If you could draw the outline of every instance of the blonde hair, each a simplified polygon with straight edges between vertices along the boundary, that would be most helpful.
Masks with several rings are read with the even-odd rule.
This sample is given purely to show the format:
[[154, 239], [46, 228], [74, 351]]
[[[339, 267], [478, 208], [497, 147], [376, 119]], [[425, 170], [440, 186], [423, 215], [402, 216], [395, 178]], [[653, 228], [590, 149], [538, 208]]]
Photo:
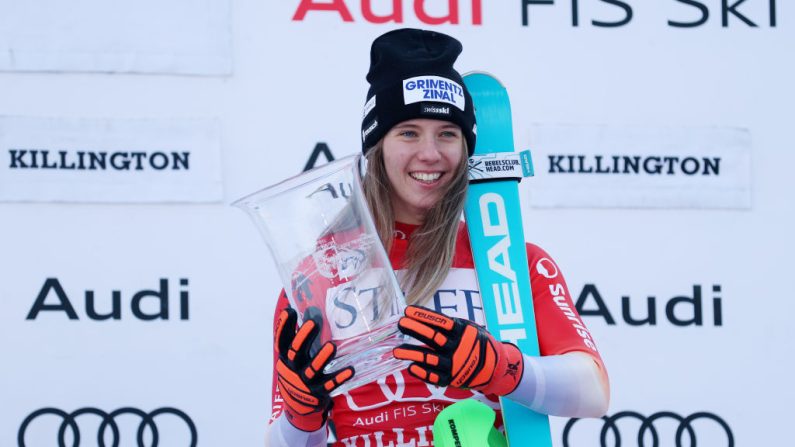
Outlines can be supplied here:
[[[423, 222], [410, 237], [410, 243], [403, 264], [405, 272], [400, 284], [405, 293], [407, 304], [419, 304], [423, 302], [437, 290], [449, 273], [455, 252], [456, 241], [468, 185], [467, 170], [467, 146], [465, 140], [462, 145], [462, 156], [451, 181], [447, 185], [440, 200], [427, 213]], [[374, 219], [380, 239], [388, 252], [392, 246], [394, 235], [394, 216], [390, 192], [391, 188], [384, 163], [383, 139], [367, 151], [367, 168], [363, 180], [363, 187], [366, 200]]]

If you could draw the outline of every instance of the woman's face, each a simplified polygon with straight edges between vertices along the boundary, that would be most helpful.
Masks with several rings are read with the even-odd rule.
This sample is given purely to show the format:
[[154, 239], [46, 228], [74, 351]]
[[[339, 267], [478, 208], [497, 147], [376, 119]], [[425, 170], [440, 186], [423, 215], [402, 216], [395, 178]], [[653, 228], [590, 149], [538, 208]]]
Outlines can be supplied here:
[[463, 136], [460, 127], [450, 122], [430, 119], [413, 119], [397, 124], [387, 133], [383, 141], [383, 157], [388, 178], [391, 185], [391, 196], [395, 218], [401, 222], [412, 224], [421, 224], [428, 210], [441, 199], [444, 189], [452, 180], [464, 154]]

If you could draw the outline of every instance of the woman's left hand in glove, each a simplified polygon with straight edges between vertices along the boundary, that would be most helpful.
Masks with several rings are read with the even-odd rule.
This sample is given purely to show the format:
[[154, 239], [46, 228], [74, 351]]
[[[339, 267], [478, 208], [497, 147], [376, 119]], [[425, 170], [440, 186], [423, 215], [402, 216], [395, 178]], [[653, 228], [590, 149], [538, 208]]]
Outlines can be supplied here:
[[397, 358], [414, 362], [409, 367], [410, 374], [433, 385], [475, 389], [485, 394], [506, 395], [515, 390], [521, 380], [524, 368], [522, 355], [518, 347], [513, 344], [498, 341], [484, 328], [466, 319], [448, 317], [424, 308], [415, 306], [408, 306], [398, 324], [400, 332], [412, 336], [427, 346], [404, 344], [394, 349], [392, 354]]

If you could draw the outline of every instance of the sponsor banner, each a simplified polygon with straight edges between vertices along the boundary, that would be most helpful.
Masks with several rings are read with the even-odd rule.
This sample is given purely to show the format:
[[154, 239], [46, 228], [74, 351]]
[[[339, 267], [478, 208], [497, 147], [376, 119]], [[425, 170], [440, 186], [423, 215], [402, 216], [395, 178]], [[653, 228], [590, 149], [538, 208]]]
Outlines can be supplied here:
[[676, 292], [650, 294], [643, 297], [639, 295], [621, 295], [619, 300], [607, 293], [605, 288], [593, 283], [585, 283], [579, 290], [571, 288], [576, 293], [572, 295], [579, 314], [587, 324], [592, 325], [596, 319], [599, 325], [626, 327], [645, 327], [666, 326], [670, 328], [705, 327], [723, 327], [723, 300], [722, 295], [723, 287], [720, 283], [706, 284], [698, 283], [679, 288]]
[[438, 1], [426, 0], [379, 2], [372, 0], [292, 0], [286, 10], [292, 21], [298, 22], [348, 24], [398, 25], [425, 28], [438, 26], [461, 27], [491, 27], [505, 29], [517, 28], [559, 30], [578, 28], [614, 29], [629, 28], [638, 33], [644, 32], [637, 27], [644, 24], [646, 29], [686, 30], [701, 27], [744, 28], [775, 28], [779, 26], [779, 9], [776, 0], [741, 0], [717, 2], [702, 0], [673, 0], [669, 2], [647, 2], [627, 0], [556, 1], [552, 0], [521, 0], [514, 2], [490, 2], [482, 0], [456, 0]]
[[63, 2], [55, 0], [36, 0], [23, 2], [0, 2], [0, 71], [51, 71], [163, 73], [205, 75], [228, 75], [232, 72], [231, 41], [231, 12], [229, 0], [172, 0], [165, 2], [154, 0], [130, 0], [107, 2], [100, 0], [83, 0], [79, 2]]
[[531, 187], [531, 205], [538, 207], [619, 207], [642, 208], [727, 208], [746, 209], [751, 207], [751, 139], [748, 130], [733, 128], [669, 128], [601, 126], [533, 125], [530, 130], [530, 138], [537, 175]]
[[220, 160], [220, 135], [218, 123], [213, 119], [181, 120], [140, 120], [0, 117], [0, 201], [81, 202], [121, 203], [128, 202], [217, 202], [222, 200], [222, 180]]
[[91, 289], [80, 293], [70, 288], [65, 287], [59, 277], [48, 277], [43, 282], [24, 320], [31, 321], [104, 321], [128, 321], [132, 320], [145, 321], [186, 321], [190, 319], [189, 290], [189, 278], [172, 279], [162, 278], [147, 288], [132, 292], [127, 290], [115, 289], [109, 293]]

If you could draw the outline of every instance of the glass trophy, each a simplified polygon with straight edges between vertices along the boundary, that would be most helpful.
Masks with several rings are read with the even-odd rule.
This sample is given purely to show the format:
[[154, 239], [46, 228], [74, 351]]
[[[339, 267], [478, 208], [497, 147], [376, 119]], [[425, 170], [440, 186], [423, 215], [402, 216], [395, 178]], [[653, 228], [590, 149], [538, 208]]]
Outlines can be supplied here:
[[233, 204], [249, 214], [262, 234], [274, 260], [291, 307], [297, 311], [300, 325], [305, 315], [320, 314], [324, 323], [317, 341], [309, 352], [313, 355], [325, 341], [333, 341], [338, 349], [336, 356], [324, 370], [329, 373], [351, 365], [356, 371], [353, 379], [334, 391], [336, 395], [386, 376], [407, 367], [409, 362], [395, 359], [391, 353], [392, 349], [405, 341], [396, 324], [405, 309], [405, 299], [378, 234], [364, 196], [361, 180], [365, 159], [357, 155], [338, 160], [293, 177], [240, 199]]

